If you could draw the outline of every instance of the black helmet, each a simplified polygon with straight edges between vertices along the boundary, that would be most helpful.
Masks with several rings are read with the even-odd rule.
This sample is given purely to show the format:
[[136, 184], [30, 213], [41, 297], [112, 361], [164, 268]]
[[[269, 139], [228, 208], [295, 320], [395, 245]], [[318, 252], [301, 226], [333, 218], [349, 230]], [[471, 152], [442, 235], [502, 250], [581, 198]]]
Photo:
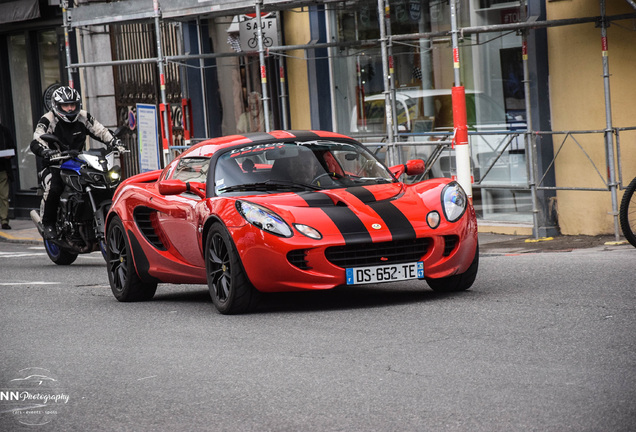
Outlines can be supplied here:
[[[52, 111], [62, 120], [69, 122], [75, 122], [81, 109], [81, 97], [78, 91], [68, 86], [63, 86], [54, 91], [52, 98]], [[62, 107], [63, 104], [75, 104], [75, 108], [70, 111], [65, 111]]]

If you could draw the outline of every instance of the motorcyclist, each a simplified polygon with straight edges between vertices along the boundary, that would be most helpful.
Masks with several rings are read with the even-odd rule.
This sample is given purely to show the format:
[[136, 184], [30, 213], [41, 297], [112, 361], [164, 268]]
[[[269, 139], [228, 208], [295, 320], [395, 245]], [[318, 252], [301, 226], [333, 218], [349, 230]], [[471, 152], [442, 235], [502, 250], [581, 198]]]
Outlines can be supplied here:
[[[44, 193], [43, 197], [44, 207], [42, 216], [43, 236], [47, 239], [54, 239], [57, 235], [55, 224], [60, 198], [64, 188], [59, 169], [50, 169], [49, 167], [60, 165], [63, 160], [51, 160], [60, 156], [62, 151], [75, 151], [79, 154], [85, 147], [87, 135], [105, 144], [110, 148], [115, 147], [122, 149], [122, 142], [117, 138], [106, 128], [81, 107], [81, 97], [78, 91], [68, 86], [63, 86], [54, 91], [52, 98], [52, 109], [41, 117], [35, 129], [30, 148], [35, 155], [43, 158], [45, 168], [43, 177]], [[51, 148], [47, 142], [40, 137], [44, 134], [53, 134], [62, 142], [61, 146], [56, 145], [51, 146], [60, 148]]]

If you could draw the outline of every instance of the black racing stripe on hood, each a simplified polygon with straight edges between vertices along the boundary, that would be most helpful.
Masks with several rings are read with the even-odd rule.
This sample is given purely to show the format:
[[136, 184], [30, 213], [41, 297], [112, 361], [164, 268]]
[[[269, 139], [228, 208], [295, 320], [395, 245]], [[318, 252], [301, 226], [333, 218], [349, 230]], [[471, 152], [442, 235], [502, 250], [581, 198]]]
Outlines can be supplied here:
[[325, 207], [334, 206], [332, 199], [328, 196], [322, 193], [310, 192], [299, 192], [298, 195], [305, 200], [310, 207]]
[[334, 223], [340, 232], [344, 239], [346, 244], [371, 243], [372, 241], [371, 236], [361, 220], [351, 209], [346, 206], [335, 206], [330, 198], [322, 193], [310, 192], [302, 192], [297, 194], [305, 200], [310, 207], [320, 208]]
[[416, 239], [416, 233], [408, 218], [390, 201], [382, 201], [371, 203], [369, 205], [382, 219], [391, 233], [394, 240]]
[[376, 199], [373, 193], [364, 187], [359, 186], [357, 187], [351, 187], [346, 189], [347, 192], [353, 195], [360, 200], [365, 203], [369, 203], [376, 202]]
[[371, 236], [362, 222], [352, 210], [345, 206], [333, 206], [331, 207], [323, 207], [322, 209], [327, 215], [334, 222], [344, 239], [346, 244], [369, 243], [373, 242]]

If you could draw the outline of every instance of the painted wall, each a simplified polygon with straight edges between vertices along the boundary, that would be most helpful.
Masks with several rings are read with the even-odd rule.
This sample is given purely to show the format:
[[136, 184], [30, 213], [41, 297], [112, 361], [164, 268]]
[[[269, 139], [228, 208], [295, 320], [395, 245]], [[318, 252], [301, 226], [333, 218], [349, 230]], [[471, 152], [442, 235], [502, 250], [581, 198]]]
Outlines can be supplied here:
[[[588, 130], [605, 130], [606, 118], [601, 41], [601, 29], [591, 23], [548, 28], [548, 41], [550, 77], [550, 94], [553, 131]], [[613, 21], [607, 31], [611, 100], [612, 122], [614, 127], [636, 127], [636, 74], [636, 24], [634, 20]], [[605, 141], [602, 133], [590, 134], [577, 134], [564, 141], [566, 135], [555, 135], [554, 140], [555, 155], [559, 152], [554, 165], [557, 187], [582, 187], [603, 188], [607, 177]], [[568, 235], [582, 234], [587, 235], [614, 234], [614, 222], [610, 192], [557, 191], [558, 216], [561, 233]], [[576, 2], [566, 1], [547, 2], [547, 20], [583, 17], [601, 16], [600, 0], [581, 0]], [[636, 174], [636, 131], [620, 132], [623, 182], [626, 186]], [[607, 1], [606, 12], [608, 16], [636, 12], [626, 1]], [[596, 168], [592, 164], [583, 150], [589, 155]], [[619, 203], [623, 191], [619, 191]]]
[[[296, 50], [286, 52], [287, 83], [289, 94], [290, 129], [311, 129], [311, 118], [310, 107], [308, 106], [309, 94], [307, 68], [307, 62], [304, 60], [305, 54], [304, 50]], [[284, 31], [285, 45], [289, 45], [306, 44], [310, 42], [310, 28], [309, 17], [307, 13], [298, 13], [300, 10], [284, 11], [284, 19], [285, 27]]]

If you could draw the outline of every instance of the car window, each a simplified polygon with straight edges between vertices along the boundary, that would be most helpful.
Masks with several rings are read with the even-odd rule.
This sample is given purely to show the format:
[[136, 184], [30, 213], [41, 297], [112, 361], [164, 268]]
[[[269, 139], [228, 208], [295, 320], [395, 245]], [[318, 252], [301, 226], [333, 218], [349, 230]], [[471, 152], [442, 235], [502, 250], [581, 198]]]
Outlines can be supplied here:
[[207, 175], [209, 164], [209, 158], [205, 157], [184, 157], [186, 158], [181, 158], [174, 171], [171, 178], [181, 180], [185, 182], [197, 182], [206, 183]]

